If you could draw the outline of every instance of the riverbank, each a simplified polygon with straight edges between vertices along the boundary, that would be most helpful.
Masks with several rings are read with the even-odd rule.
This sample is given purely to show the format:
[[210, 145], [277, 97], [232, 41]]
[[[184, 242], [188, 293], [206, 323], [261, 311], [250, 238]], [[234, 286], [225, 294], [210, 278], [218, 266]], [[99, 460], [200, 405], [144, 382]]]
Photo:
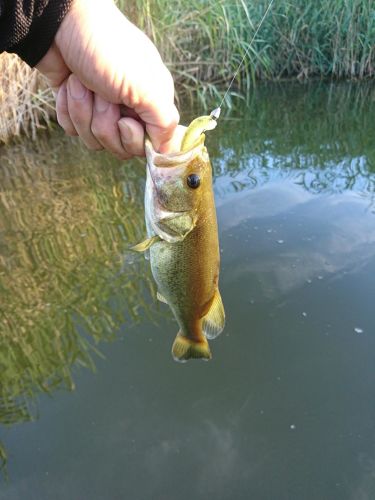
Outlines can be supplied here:
[[[338, 0], [333, 3], [328, 0], [295, 0], [292, 4], [286, 0], [279, 0], [274, 2], [251, 47], [233, 87], [233, 93], [247, 93], [257, 80], [277, 80], [287, 78], [302, 80], [313, 78], [346, 79], [363, 79], [375, 77], [375, 9], [372, 0]], [[253, 35], [270, 1], [226, 0], [177, 0], [172, 3], [165, 0], [136, 0], [131, 3], [121, 0], [117, 3], [124, 13], [151, 37], [158, 48], [175, 79], [178, 96], [200, 102], [204, 105], [213, 98], [221, 96], [247, 50]], [[25, 131], [34, 137], [38, 127], [47, 125], [53, 116], [53, 97], [39, 76], [12, 56], [2, 56], [0, 79], [0, 143]]]
[[[363, 79], [375, 76], [375, 6], [371, 0], [338, 0], [334, 3], [327, 0], [276, 0], [272, 5], [248, 53], [236, 82], [237, 88], [243, 92], [247, 91], [256, 80], [277, 80], [283, 78], [307, 79], [312, 77], [342, 79]], [[131, 10], [127, 11], [125, 0], [121, 0], [119, 4], [132, 20], [152, 38], [172, 71], [179, 90], [204, 100], [207, 95], [215, 95], [223, 87], [227, 85], [247, 50], [254, 33], [269, 5], [269, 0], [250, 1], [246, 0], [229, 1], [205, 0], [178, 0], [172, 3], [167, 0], [137, 0]]]

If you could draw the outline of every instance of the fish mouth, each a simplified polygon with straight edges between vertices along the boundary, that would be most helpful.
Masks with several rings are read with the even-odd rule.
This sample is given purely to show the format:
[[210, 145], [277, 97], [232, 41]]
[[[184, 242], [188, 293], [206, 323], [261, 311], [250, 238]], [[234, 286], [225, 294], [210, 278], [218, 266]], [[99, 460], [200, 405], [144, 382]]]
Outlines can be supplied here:
[[146, 136], [145, 143], [145, 148], [148, 168], [150, 169], [151, 166], [155, 168], [174, 168], [183, 167], [187, 165], [191, 160], [200, 154], [205, 147], [203, 143], [194, 144], [189, 150], [181, 152], [167, 153], [159, 153], [155, 151], [151, 142], [148, 136]]
[[[147, 167], [152, 183], [152, 187], [155, 193], [158, 205], [162, 209], [169, 212], [169, 208], [165, 205], [166, 201], [161, 191], [158, 187], [157, 177], [162, 179], [164, 176], [166, 181], [170, 179], [172, 175], [180, 176], [184, 176], [184, 171], [189, 164], [194, 158], [202, 153], [202, 149], [206, 147], [201, 143], [193, 145], [193, 147], [186, 151], [181, 152], [164, 154], [156, 152], [153, 147], [150, 139], [146, 136], [145, 145], [147, 163]], [[185, 213], [190, 211], [190, 208], [183, 210], [173, 210], [174, 213]]]

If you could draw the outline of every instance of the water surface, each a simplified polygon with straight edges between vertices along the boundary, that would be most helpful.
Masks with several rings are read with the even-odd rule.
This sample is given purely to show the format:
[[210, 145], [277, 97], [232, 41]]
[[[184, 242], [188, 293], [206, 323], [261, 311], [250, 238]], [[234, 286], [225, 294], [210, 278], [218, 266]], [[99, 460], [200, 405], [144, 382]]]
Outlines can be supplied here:
[[222, 261], [220, 285], [228, 320], [223, 334], [212, 343], [213, 361], [176, 364], [169, 353], [177, 328], [168, 307], [157, 303], [147, 260], [129, 253], [128, 246], [141, 240], [144, 234], [143, 211], [144, 166], [141, 161], [124, 165], [104, 155], [88, 153], [58, 132], [44, 136], [36, 146], [27, 143], [0, 149], [0, 412], [2, 452], [8, 459], [8, 481], [1, 484], [0, 499], [38, 500], [152, 498], [164, 499], [369, 500], [375, 497], [375, 334], [374, 304], [375, 288], [375, 89], [373, 85], [324, 84], [302, 85], [287, 84], [260, 87], [246, 103], [223, 116], [207, 140], [214, 170]]

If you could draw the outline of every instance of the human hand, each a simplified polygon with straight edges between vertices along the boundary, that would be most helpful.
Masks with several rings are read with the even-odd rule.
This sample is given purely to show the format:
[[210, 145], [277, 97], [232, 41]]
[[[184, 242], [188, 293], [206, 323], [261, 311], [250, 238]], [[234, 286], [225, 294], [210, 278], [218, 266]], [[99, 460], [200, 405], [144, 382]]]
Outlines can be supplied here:
[[36, 67], [46, 76], [56, 93], [56, 108], [58, 121], [68, 135], [79, 135], [87, 147], [95, 150], [106, 149], [122, 159], [144, 155], [144, 128], [150, 137], [155, 149], [165, 153], [173, 149], [173, 138], [179, 118], [178, 112], [174, 104], [174, 87], [172, 78], [153, 43], [121, 13], [111, 0], [75, 0], [57, 32], [53, 45]]

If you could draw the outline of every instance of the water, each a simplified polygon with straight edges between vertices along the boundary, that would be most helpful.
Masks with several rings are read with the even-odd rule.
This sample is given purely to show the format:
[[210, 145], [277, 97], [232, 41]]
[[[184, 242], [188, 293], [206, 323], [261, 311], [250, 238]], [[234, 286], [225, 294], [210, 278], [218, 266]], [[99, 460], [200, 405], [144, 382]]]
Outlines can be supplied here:
[[143, 209], [144, 168], [141, 162], [123, 165], [105, 155], [89, 154], [57, 132], [43, 138], [39, 145], [26, 144], [0, 149], [0, 320], [2, 335], [0, 342], [1, 393], [0, 412], [2, 453], [8, 455], [7, 480], [0, 485], [1, 500], [132, 499], [188, 499], [367, 500], [375, 497], [374, 313], [375, 274], [375, 87], [370, 85], [283, 85], [258, 88], [249, 105], [220, 118], [219, 126], [207, 139], [213, 164], [222, 256], [221, 290], [227, 314], [227, 326], [221, 337], [211, 342], [213, 361], [176, 364], [169, 353], [177, 329], [168, 307], [157, 303], [147, 260], [128, 252], [128, 247], [144, 236]]

